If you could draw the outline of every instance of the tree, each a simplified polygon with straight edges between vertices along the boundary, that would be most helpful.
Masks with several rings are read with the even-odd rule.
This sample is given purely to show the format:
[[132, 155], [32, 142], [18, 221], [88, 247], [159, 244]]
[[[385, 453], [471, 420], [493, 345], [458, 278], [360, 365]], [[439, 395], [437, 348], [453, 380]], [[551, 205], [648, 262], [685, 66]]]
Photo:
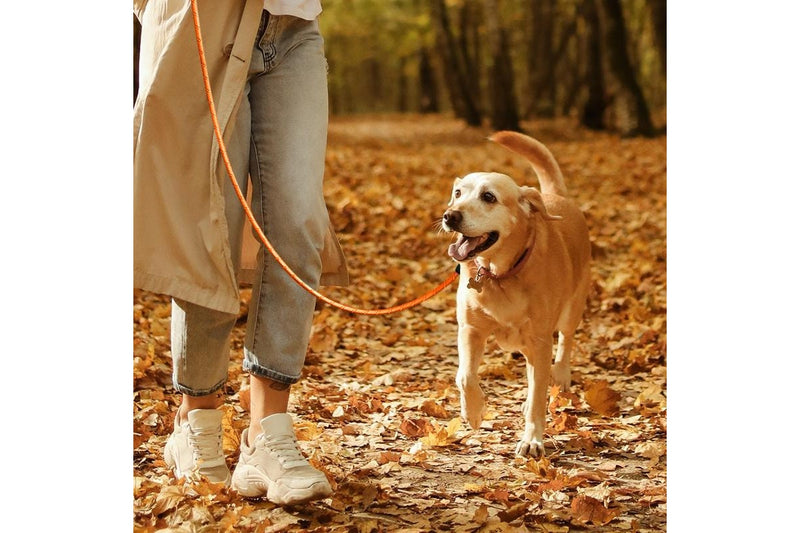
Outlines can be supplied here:
[[424, 47], [419, 50], [419, 84], [420, 88], [419, 97], [419, 111], [423, 113], [434, 113], [439, 112], [438, 88], [436, 82], [435, 73], [431, 64], [430, 53], [427, 48]]
[[594, 0], [583, 0], [580, 10], [580, 15], [585, 21], [586, 34], [583, 43], [583, 51], [586, 63], [585, 70], [585, 82], [588, 92], [588, 96], [583, 106], [580, 117], [581, 124], [593, 130], [602, 130], [604, 126], [604, 116], [607, 104], [601, 52], [600, 24]]
[[432, 0], [430, 4], [432, 22], [436, 34], [437, 48], [441, 55], [442, 65], [445, 76], [446, 85], [456, 116], [463, 119], [471, 126], [481, 126], [481, 114], [475, 96], [467, 89], [470, 85], [468, 79], [466, 61], [457, 44], [451, 27], [450, 18], [444, 0]]
[[621, 6], [619, 0], [596, 0], [596, 4], [601, 31], [601, 38], [604, 60], [609, 76], [615, 85], [613, 100], [617, 128], [623, 136], [654, 135], [654, 129], [647, 104], [637, 80], [627, 52], [627, 38]]
[[491, 113], [491, 126], [497, 130], [520, 130], [517, 108], [517, 101], [514, 89], [514, 78], [506, 33], [500, 24], [497, 0], [484, 0], [488, 38], [491, 51], [492, 63], [490, 69], [490, 77], [491, 83], [489, 92]]
[[662, 68], [662, 73], [666, 79], [667, 69], [667, 15], [666, 0], [648, 0], [648, 5], [650, 9], [653, 26], [654, 36], [654, 42], [656, 46]]
[[528, 72], [531, 101], [530, 112], [537, 117], [553, 117], [555, 113], [555, 94], [556, 82], [554, 74], [555, 64], [553, 53], [553, 30], [555, 23], [555, 0], [538, 0], [530, 3], [532, 18], [531, 43], [528, 58]]

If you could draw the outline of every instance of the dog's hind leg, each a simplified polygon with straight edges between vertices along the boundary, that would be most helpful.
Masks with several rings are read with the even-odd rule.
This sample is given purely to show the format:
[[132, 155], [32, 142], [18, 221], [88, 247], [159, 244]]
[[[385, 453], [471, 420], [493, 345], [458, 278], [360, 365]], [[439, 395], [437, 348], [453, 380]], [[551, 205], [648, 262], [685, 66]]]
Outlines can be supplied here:
[[545, 425], [548, 386], [550, 378], [550, 370], [552, 354], [552, 346], [549, 340], [542, 337], [533, 343], [531, 347], [525, 351], [527, 360], [526, 369], [528, 384], [528, 392], [524, 408], [525, 428], [523, 437], [516, 446], [516, 455], [525, 456], [529, 455], [540, 459], [544, 454], [543, 436]]
[[460, 392], [461, 414], [473, 429], [477, 429], [481, 424], [485, 411], [485, 396], [479, 384], [478, 370], [483, 356], [487, 334], [467, 325], [460, 325], [458, 332], [458, 344], [459, 364], [456, 379], [456, 383]]
[[573, 332], [568, 332], [558, 331], [558, 341], [555, 359], [552, 369], [552, 380], [555, 385], [559, 386], [562, 391], [568, 391], [571, 383], [571, 372], [570, 359], [571, 353], [574, 343]]

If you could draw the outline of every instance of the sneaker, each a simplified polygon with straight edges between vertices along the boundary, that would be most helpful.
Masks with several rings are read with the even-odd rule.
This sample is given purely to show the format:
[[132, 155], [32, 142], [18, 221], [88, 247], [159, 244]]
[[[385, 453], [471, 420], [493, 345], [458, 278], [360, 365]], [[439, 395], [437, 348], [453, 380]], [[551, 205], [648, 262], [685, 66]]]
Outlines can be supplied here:
[[310, 464], [298, 448], [290, 414], [278, 413], [269, 416], [261, 420], [262, 434], [257, 436], [252, 446], [247, 445], [248, 429], [243, 432], [241, 440], [241, 453], [233, 474], [232, 487], [245, 497], [258, 497], [266, 495], [268, 500], [279, 505], [292, 505], [326, 497], [332, 493], [332, 489], [325, 475]]
[[180, 425], [176, 414], [174, 431], [169, 437], [165, 446], [164, 455], [166, 464], [172, 469], [177, 477], [195, 477], [195, 474], [206, 477], [210, 482], [221, 482], [229, 486], [231, 477], [225, 459], [222, 446], [222, 412], [215, 409], [195, 409], [188, 412], [188, 421]]

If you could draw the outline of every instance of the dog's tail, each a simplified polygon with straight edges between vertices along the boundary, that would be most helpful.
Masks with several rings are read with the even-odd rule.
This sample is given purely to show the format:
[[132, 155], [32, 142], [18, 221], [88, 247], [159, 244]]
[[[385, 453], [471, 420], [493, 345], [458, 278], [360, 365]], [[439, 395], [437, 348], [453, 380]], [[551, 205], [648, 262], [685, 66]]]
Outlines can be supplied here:
[[489, 140], [497, 143], [514, 152], [524, 156], [531, 164], [538, 178], [541, 192], [545, 194], [555, 194], [566, 197], [567, 189], [560, 168], [553, 154], [540, 142], [526, 135], [511, 131], [499, 131], [490, 136]]

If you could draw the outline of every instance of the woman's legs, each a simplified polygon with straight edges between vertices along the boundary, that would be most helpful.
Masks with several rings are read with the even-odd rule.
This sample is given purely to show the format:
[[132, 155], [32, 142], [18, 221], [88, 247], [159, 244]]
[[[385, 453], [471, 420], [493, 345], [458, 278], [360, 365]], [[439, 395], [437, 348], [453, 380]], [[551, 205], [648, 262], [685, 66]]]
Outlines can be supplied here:
[[[249, 82], [252, 118], [250, 172], [253, 183], [254, 212], [267, 236], [289, 266], [309, 285], [318, 287], [322, 269], [321, 252], [329, 222], [322, 192], [322, 182], [327, 131], [327, 75], [322, 43], [316, 23], [288, 16], [270, 17], [254, 53], [253, 63], [258, 73]], [[292, 419], [287, 413], [290, 386], [300, 378], [307, 348], [316, 299], [296, 284], [262, 248], [258, 258], [258, 276], [253, 287], [244, 350], [244, 369], [250, 373], [251, 422], [244, 434], [238, 462], [232, 478], [232, 485], [242, 496], [263, 496], [278, 504], [294, 504], [330, 495], [331, 487], [324, 474], [312, 467], [297, 446]]]
[[[320, 255], [328, 225], [328, 216], [322, 190], [322, 182], [327, 134], [327, 70], [322, 41], [316, 22], [285, 16], [270, 16], [254, 52], [252, 71], [256, 73], [249, 82], [251, 117], [250, 173], [253, 184], [253, 211], [268, 238], [291, 268], [311, 286], [318, 286], [322, 268]], [[250, 444], [261, 432], [260, 420], [271, 414], [286, 412], [289, 398], [289, 387], [300, 378], [311, 329], [315, 299], [296, 284], [262, 248], [258, 258], [258, 276], [253, 287], [244, 352], [244, 369], [251, 374], [251, 421], [249, 435]]]

